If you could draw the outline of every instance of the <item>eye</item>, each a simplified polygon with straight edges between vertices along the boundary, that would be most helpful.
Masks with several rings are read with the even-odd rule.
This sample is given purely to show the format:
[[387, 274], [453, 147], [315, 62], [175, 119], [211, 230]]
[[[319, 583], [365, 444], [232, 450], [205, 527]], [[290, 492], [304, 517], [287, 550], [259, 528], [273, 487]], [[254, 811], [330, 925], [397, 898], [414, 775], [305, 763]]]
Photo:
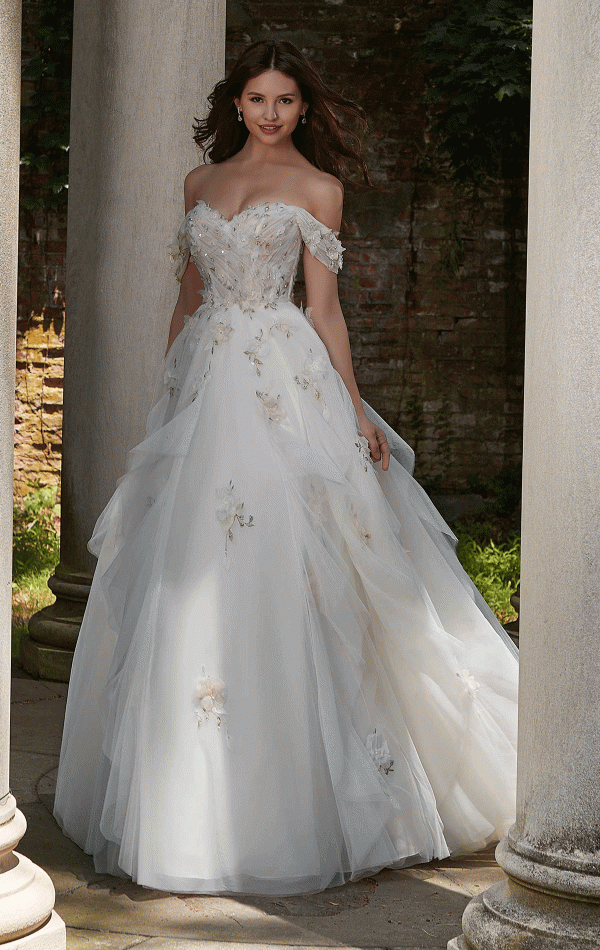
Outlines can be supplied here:
[[289, 104], [293, 101], [290, 98], [286, 97], [282, 97], [280, 101], [285, 104]]
[[252, 102], [261, 102], [262, 100], [263, 99], [259, 96], [254, 96], [249, 100]]

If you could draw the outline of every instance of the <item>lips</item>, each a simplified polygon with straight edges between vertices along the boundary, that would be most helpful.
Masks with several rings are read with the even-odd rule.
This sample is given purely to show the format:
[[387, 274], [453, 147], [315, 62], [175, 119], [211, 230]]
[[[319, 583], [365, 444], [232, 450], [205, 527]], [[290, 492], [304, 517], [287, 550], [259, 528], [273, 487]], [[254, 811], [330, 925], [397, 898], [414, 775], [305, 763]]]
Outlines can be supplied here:
[[260, 127], [262, 131], [268, 134], [272, 134], [278, 131], [282, 127], [280, 126], [274, 126], [262, 125], [258, 127]]

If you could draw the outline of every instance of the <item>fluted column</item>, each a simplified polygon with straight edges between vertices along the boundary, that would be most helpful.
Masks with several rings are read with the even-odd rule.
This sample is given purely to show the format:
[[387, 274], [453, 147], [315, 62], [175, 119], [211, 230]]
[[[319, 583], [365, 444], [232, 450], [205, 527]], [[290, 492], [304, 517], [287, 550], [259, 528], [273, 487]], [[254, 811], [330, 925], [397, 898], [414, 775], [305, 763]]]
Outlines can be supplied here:
[[22, 662], [32, 674], [66, 681], [95, 563], [86, 546], [95, 523], [123, 471], [126, 453], [143, 437], [143, 427], [168, 333], [168, 325], [177, 293], [166, 249], [183, 215], [183, 178], [201, 160], [191, 138], [193, 117], [204, 114], [208, 92], [224, 72], [225, 0], [180, 0], [166, 5], [160, 0], [75, 0], [68, 219], [61, 544], [60, 563], [49, 583], [58, 601], [33, 617], [21, 649]]
[[11, 594], [15, 349], [16, 339], [19, 161], [19, 141], [21, 62], [21, 0], [0, 0], [0, 186], [0, 372], [0, 943], [1, 947], [29, 950], [63, 950], [66, 944], [64, 923], [53, 911], [55, 894], [52, 882], [47, 874], [28, 859], [14, 850], [26, 830], [26, 822], [9, 788], [10, 701], [11, 661]]
[[497, 850], [497, 860], [508, 876], [469, 904], [463, 918], [463, 936], [448, 947], [482, 950], [535, 950], [600, 947], [600, 644], [600, 8], [595, 0], [535, 0], [534, 11], [524, 447], [523, 546], [520, 629], [521, 662], [517, 822]]

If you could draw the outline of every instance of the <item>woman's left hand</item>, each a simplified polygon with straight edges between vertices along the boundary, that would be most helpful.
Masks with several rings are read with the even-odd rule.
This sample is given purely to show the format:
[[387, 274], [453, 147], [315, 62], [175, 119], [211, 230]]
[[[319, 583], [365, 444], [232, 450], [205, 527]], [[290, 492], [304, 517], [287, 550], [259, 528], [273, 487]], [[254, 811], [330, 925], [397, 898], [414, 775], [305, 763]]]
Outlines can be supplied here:
[[389, 465], [390, 451], [386, 437], [382, 430], [373, 424], [364, 413], [358, 413], [358, 420], [361, 432], [368, 442], [372, 460], [375, 462], [382, 460], [382, 469], [386, 471]]

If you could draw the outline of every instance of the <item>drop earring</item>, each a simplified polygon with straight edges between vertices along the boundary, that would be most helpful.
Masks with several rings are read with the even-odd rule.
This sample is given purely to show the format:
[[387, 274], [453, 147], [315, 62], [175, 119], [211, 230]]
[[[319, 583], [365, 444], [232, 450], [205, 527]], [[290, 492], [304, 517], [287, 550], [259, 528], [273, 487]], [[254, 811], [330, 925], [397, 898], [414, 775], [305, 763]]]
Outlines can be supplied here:
[[302, 116], [302, 124], [304, 124], [304, 126], [307, 122], [306, 115], [306, 113], [303, 113]]
[[242, 113], [239, 106], [237, 107], [238, 117], [238, 121], [241, 122], [243, 121], [242, 114]]

